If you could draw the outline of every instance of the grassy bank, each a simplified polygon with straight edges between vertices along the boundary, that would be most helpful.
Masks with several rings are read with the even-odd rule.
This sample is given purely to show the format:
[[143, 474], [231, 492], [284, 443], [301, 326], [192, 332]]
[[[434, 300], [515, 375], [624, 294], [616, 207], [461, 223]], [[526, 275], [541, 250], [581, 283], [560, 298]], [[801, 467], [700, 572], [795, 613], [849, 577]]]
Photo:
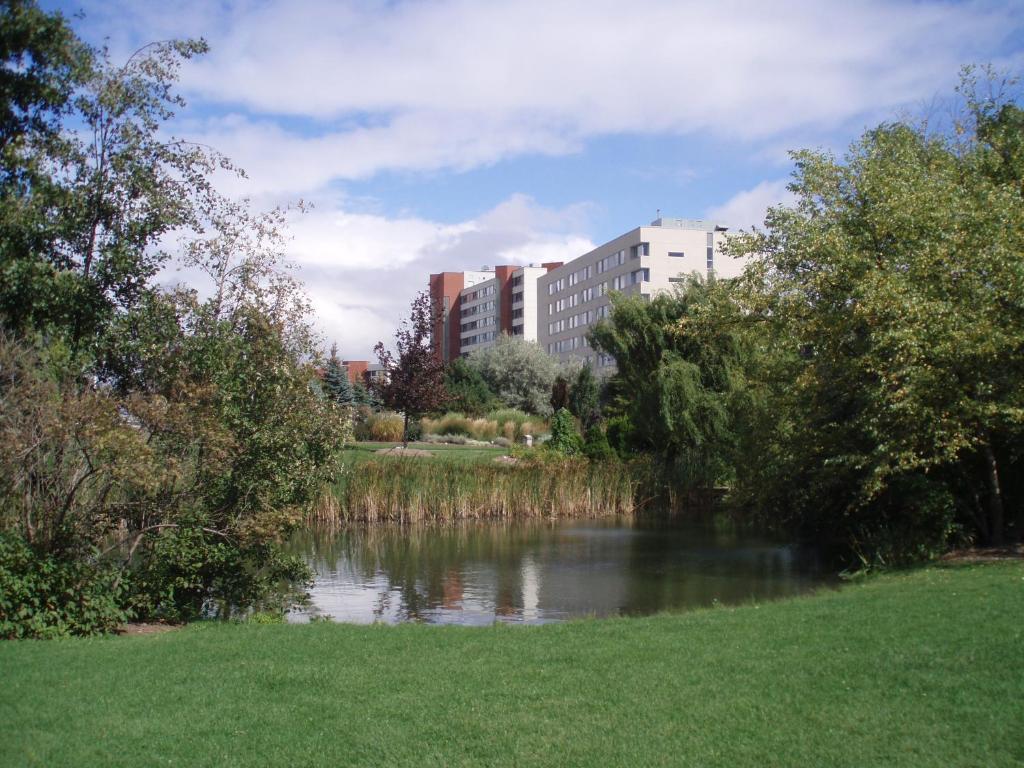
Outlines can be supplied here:
[[151, 637], [0, 644], [0, 764], [5, 766], [272, 765], [467, 765], [1012, 766], [1024, 761], [1024, 569], [1019, 562], [929, 569], [873, 579], [814, 597], [764, 605], [640, 619], [590, 621], [539, 627], [462, 628], [415, 626], [198, 626]]
[[582, 459], [524, 459], [513, 465], [498, 464], [492, 460], [502, 453], [494, 449], [441, 448], [431, 457], [404, 458], [379, 455], [359, 446], [346, 453], [343, 471], [331, 488], [306, 516], [309, 523], [447, 521], [484, 518], [591, 517], [633, 513], [637, 480], [635, 467], [620, 462], [592, 463]]

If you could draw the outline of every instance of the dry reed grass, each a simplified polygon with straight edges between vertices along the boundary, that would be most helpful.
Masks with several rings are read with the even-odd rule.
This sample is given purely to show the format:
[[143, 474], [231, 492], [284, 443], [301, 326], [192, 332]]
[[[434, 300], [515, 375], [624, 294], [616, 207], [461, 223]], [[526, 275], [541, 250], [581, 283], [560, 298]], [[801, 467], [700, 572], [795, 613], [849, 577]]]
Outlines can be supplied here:
[[417, 460], [384, 458], [361, 462], [348, 468], [338, 481], [307, 514], [307, 522], [316, 523], [449, 521], [490, 518], [596, 517], [634, 514], [637, 483], [632, 465], [619, 462], [590, 462], [584, 459], [527, 459], [514, 465], [437, 463]]

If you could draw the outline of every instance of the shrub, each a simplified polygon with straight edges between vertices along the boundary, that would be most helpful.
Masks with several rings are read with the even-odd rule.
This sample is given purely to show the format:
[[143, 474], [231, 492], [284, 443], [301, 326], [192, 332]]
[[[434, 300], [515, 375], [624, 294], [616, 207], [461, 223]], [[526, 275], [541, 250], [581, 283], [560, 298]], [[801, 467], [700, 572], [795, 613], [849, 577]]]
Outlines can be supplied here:
[[597, 461], [603, 461], [615, 458], [616, 454], [610, 445], [604, 432], [598, 425], [595, 424], [587, 429], [584, 442], [583, 453], [587, 458]]
[[514, 444], [510, 440], [504, 437], [497, 437], [492, 440], [492, 444], [500, 447], [507, 448], [511, 447]]
[[117, 581], [116, 570], [104, 565], [79, 559], [65, 560], [52, 555], [38, 555], [17, 533], [0, 532], [0, 639], [43, 638], [71, 635], [92, 635], [110, 632], [129, 617], [121, 603], [123, 591]]
[[583, 449], [583, 442], [571, 413], [563, 407], [554, 416], [551, 423], [551, 438], [546, 445], [549, 449], [568, 456], [580, 454]]

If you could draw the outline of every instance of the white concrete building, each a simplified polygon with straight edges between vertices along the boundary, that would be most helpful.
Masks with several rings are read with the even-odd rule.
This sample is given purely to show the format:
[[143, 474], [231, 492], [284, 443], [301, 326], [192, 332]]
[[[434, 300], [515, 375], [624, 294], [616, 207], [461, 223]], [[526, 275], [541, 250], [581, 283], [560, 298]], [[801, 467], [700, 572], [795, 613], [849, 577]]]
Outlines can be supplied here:
[[614, 360], [590, 349], [585, 335], [592, 325], [609, 314], [611, 290], [628, 295], [651, 296], [667, 290], [693, 272], [727, 278], [739, 276], [744, 264], [721, 254], [726, 228], [709, 221], [669, 218], [659, 218], [647, 226], [637, 228], [539, 277], [537, 282], [539, 306], [537, 339], [543, 349], [564, 362], [575, 358], [590, 364], [597, 372], [614, 370]]

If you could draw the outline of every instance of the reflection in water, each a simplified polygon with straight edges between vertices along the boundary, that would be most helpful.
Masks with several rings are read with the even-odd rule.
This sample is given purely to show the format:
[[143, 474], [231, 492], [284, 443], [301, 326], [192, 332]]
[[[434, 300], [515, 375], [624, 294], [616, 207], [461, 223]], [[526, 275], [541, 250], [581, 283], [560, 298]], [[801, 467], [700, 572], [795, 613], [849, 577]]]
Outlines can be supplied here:
[[312, 529], [299, 532], [291, 543], [292, 551], [303, 555], [316, 572], [311, 611], [293, 616], [300, 621], [312, 614], [327, 614], [337, 620], [362, 623], [416, 621], [435, 623], [488, 624], [497, 621], [540, 623], [582, 616], [640, 615], [720, 603], [726, 604], [775, 598], [804, 592], [822, 582], [816, 562], [785, 546], [707, 528], [632, 520], [600, 521], [563, 521], [469, 522], [448, 526], [383, 526], [343, 529]]

